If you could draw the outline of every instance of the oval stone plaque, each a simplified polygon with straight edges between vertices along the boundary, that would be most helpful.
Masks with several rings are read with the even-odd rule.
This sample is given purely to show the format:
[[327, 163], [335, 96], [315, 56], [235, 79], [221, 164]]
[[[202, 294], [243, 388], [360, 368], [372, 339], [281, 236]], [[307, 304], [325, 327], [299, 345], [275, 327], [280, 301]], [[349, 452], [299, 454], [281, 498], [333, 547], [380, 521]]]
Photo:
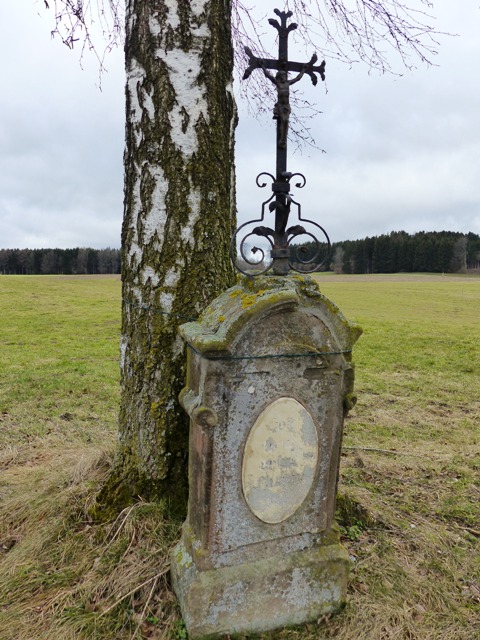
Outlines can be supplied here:
[[279, 523], [287, 519], [298, 509], [305, 499], [313, 483], [318, 459], [318, 437], [313, 419], [303, 405], [293, 398], [284, 397], [276, 400], [267, 407], [258, 417], [250, 431], [245, 446], [242, 465], [242, 487], [247, 504], [255, 516], [264, 522], [271, 524]]

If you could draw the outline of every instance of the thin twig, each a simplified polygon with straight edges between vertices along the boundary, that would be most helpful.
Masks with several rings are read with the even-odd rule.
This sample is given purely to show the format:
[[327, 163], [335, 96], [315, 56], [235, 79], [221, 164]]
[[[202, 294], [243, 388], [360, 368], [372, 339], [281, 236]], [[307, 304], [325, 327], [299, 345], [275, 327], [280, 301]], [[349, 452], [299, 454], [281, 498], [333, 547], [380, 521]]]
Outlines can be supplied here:
[[128, 518], [133, 510], [140, 505], [145, 503], [139, 501], [130, 507], [126, 508], [120, 512], [109, 531], [107, 535], [107, 539], [109, 537], [123, 514], [125, 514], [122, 521], [119, 525], [113, 536], [106, 546], [102, 553], [100, 557], [102, 557], [113, 543], [120, 533], [124, 527]]
[[[343, 446], [342, 448], [345, 450], [356, 450], [368, 452], [375, 452], [387, 454], [392, 455], [406, 456], [423, 458], [426, 457], [432, 457], [430, 456], [425, 456], [425, 454], [419, 455], [421, 454], [416, 454], [408, 452], [402, 452], [394, 450], [389, 450], [370, 447], [350, 446]], [[432, 452], [436, 455], [443, 455], [437, 452]]]
[[459, 528], [467, 532], [476, 537], [480, 537], [480, 530], [474, 529], [473, 528], [460, 526]]
[[159, 573], [151, 577], [122, 596], [106, 609], [101, 612], [99, 616], [100, 617], [104, 616], [117, 606], [121, 602], [125, 599], [133, 594], [144, 586], [155, 580], [157, 580], [168, 572], [170, 568], [170, 563], [168, 563], [166, 567]]
[[140, 615], [140, 619], [134, 632], [130, 640], [134, 640], [134, 639], [138, 632], [140, 628], [146, 612], [159, 579], [161, 576], [160, 574], [156, 576], [151, 589], [148, 596], [144, 607]]

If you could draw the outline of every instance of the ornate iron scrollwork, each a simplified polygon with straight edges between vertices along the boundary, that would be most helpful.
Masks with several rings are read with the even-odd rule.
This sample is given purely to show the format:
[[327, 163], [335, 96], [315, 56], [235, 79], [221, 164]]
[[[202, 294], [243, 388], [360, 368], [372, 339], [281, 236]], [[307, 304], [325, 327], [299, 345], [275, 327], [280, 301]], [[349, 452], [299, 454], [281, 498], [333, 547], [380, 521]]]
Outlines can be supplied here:
[[[263, 176], [268, 176], [272, 181], [272, 195], [262, 203], [260, 217], [247, 222], [239, 226], [232, 238], [230, 249], [231, 258], [237, 270], [246, 275], [260, 275], [270, 270], [275, 259], [287, 259], [289, 269], [302, 273], [309, 273], [317, 270], [326, 265], [330, 255], [331, 244], [327, 232], [320, 224], [302, 217], [301, 205], [293, 198], [288, 189], [284, 194], [284, 202], [277, 202], [274, 187], [276, 181], [274, 176], [266, 172], [261, 172], [256, 179], [257, 186], [264, 189], [268, 184], [259, 180]], [[264, 225], [267, 207], [270, 212], [274, 212], [286, 221], [290, 219], [293, 207], [296, 211], [298, 223], [283, 230], [281, 243], [279, 243], [275, 229]], [[294, 184], [298, 188], [303, 188], [307, 182], [303, 173], [287, 174], [285, 184], [289, 186], [292, 178], [298, 177], [302, 180]], [[264, 239], [263, 246], [258, 240]]]
[[[272, 195], [262, 203], [260, 218], [241, 224], [233, 235], [230, 248], [231, 259], [238, 270], [247, 275], [260, 275], [272, 269], [276, 275], [286, 275], [290, 269], [303, 273], [313, 272], [324, 266], [329, 258], [331, 245], [326, 231], [317, 223], [302, 217], [301, 206], [290, 193], [291, 182], [294, 177], [299, 177], [296, 188], [304, 188], [307, 179], [301, 173], [288, 173], [287, 168], [287, 141], [289, 121], [291, 110], [289, 99], [290, 86], [300, 80], [304, 74], [310, 75], [313, 85], [317, 84], [317, 74], [325, 80], [325, 61], [315, 67], [318, 58], [315, 53], [307, 63], [288, 61], [288, 34], [298, 27], [294, 22], [287, 26], [287, 21], [292, 15], [291, 11], [285, 12], [275, 9], [275, 13], [281, 20], [272, 19], [268, 22], [278, 31], [279, 47], [279, 56], [277, 60], [255, 57], [250, 48], [244, 47], [250, 62], [244, 74], [244, 80], [256, 69], [261, 69], [265, 75], [276, 87], [277, 99], [272, 116], [277, 121], [276, 154], [276, 177], [267, 172], [260, 173], [256, 179], [257, 186], [264, 189], [268, 183], [260, 180], [265, 175], [272, 180]], [[267, 205], [269, 212], [275, 213], [274, 227], [264, 226]], [[292, 206], [296, 210], [298, 223], [287, 228]], [[296, 72], [296, 76], [289, 80], [288, 72]], [[269, 70], [277, 71], [274, 76]]]

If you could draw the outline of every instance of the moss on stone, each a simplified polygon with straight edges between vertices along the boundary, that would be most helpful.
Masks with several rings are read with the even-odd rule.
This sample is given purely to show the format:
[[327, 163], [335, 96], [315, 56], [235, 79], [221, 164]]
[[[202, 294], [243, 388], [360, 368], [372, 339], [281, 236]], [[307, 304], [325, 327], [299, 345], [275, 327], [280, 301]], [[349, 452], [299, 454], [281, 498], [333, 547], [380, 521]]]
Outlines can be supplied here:
[[341, 343], [341, 349], [349, 350], [361, 333], [361, 329], [353, 323], [349, 323], [335, 304], [320, 292], [317, 284], [312, 278], [304, 276], [263, 276], [255, 278], [245, 276], [240, 278], [238, 284], [227, 291], [212, 302], [205, 310], [197, 322], [187, 323], [180, 327], [180, 333], [184, 339], [202, 353], [217, 352], [231, 352], [233, 342], [238, 336], [244, 326], [256, 317], [275, 309], [302, 306], [317, 306], [327, 311], [327, 315]]

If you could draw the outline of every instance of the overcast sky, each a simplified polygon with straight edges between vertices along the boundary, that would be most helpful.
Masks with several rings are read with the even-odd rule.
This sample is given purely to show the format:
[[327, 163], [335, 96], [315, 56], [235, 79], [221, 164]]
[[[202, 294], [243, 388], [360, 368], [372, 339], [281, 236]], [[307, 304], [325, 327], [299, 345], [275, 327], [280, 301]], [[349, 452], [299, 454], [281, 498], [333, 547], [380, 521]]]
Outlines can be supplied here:
[[[478, 0], [463, 0], [461, 8], [450, 0], [435, 0], [436, 28], [460, 35], [443, 39], [433, 67], [420, 66], [400, 76], [371, 74], [359, 64], [352, 69], [333, 61], [327, 61], [327, 84], [311, 88], [308, 78], [302, 81], [309, 100], [315, 99], [321, 112], [310, 124], [316, 142], [323, 151], [312, 149], [294, 153], [290, 144], [289, 170], [305, 173], [308, 185], [294, 194], [303, 206], [303, 214], [324, 226], [333, 241], [352, 239], [403, 229], [411, 233], [423, 230], [448, 230], [480, 233], [480, 9]], [[1, 90], [0, 107], [0, 248], [77, 247], [119, 247], [123, 196], [122, 160], [124, 141], [123, 51], [117, 50], [109, 55], [101, 92], [98, 87], [98, 63], [87, 54], [80, 69], [78, 53], [50, 38], [51, 18], [42, 1], [20, 0], [2, 4], [0, 27]], [[257, 121], [240, 104], [240, 122], [237, 132], [237, 182], [239, 222], [257, 216], [265, 193], [255, 186], [255, 176], [262, 171], [275, 172], [275, 127], [269, 116]], [[256, 3], [269, 17], [279, 0], [262, 0]], [[291, 57], [306, 56], [291, 50]]]

